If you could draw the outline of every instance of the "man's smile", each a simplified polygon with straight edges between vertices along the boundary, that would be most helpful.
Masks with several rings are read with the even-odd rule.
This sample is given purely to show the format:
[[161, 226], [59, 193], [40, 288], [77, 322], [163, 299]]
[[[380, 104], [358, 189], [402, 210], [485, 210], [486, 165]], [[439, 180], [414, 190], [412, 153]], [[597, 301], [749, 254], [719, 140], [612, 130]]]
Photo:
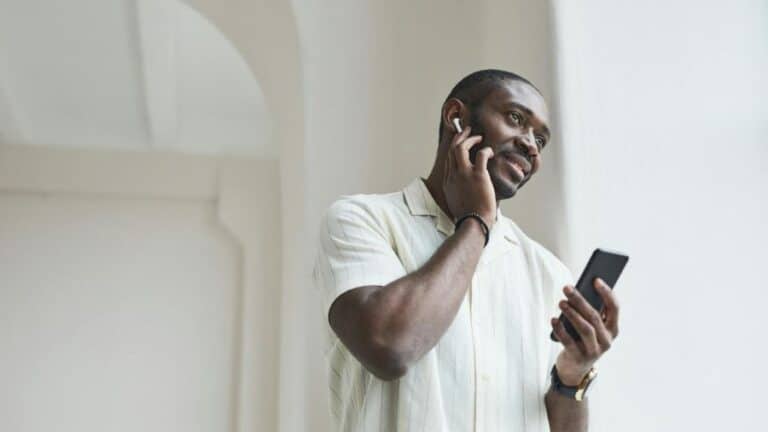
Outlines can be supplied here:
[[511, 171], [514, 175], [514, 181], [519, 182], [529, 175], [532, 167], [526, 158], [512, 151], [502, 151], [495, 158], [502, 162], [506, 165], [510, 167]]

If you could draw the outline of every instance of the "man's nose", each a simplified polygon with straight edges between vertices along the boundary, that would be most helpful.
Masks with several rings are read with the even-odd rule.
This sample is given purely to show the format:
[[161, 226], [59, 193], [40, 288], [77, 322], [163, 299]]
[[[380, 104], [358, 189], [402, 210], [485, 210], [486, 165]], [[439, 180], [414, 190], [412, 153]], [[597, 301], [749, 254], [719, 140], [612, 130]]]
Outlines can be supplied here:
[[523, 143], [525, 147], [524, 149], [527, 154], [531, 157], [536, 157], [538, 154], [538, 149], [535, 143], [535, 138], [532, 127], [529, 127], [521, 137], [519, 141]]

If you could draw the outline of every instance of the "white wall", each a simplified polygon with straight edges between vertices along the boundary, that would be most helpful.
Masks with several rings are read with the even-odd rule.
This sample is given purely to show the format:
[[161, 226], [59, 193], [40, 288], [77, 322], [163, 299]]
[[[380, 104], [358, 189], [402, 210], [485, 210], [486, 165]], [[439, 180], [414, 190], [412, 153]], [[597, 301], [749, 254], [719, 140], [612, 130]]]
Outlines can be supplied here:
[[[303, 159], [283, 157], [297, 163], [275, 163], [281, 152], [292, 156], [301, 145], [303, 119], [298, 104], [287, 95], [296, 91], [298, 69], [274, 58], [296, 56], [281, 37], [281, 45], [247, 55], [212, 18], [177, 0], [118, 0], [107, 2], [80, 0], [61, 5], [35, 1], [0, 0], [0, 194], [73, 194], [87, 201], [106, 198], [105, 208], [87, 207], [71, 218], [97, 224], [100, 218], [119, 210], [123, 199], [159, 199], [171, 207], [176, 199], [208, 206], [239, 243], [236, 274], [214, 274], [223, 287], [234, 278], [238, 294], [229, 310], [220, 309], [217, 319], [234, 321], [232, 330], [219, 338], [230, 349], [227, 362], [211, 363], [210, 378], [199, 384], [203, 391], [221, 397], [201, 411], [188, 400], [200, 396], [183, 386], [156, 393], [157, 398], [180, 403], [134, 406], [137, 412], [207, 419], [197, 426], [214, 430], [274, 430], [278, 428], [279, 335], [282, 253], [294, 260], [294, 238], [303, 239], [291, 226], [300, 226], [302, 194], [293, 193], [300, 182], [278, 181], [278, 167], [290, 178]], [[218, 7], [227, 9], [230, 20], [244, 22], [251, 31], [239, 41], [273, 41], [254, 33], [255, 28], [274, 36], [274, 27], [290, 30], [292, 21], [271, 19], [262, 3], [247, 2], [258, 14], [243, 14], [230, 2], [216, 1]], [[185, 266], [200, 267], [186, 258], [192, 252], [171, 238], [165, 252], [179, 255], [177, 266], [166, 265], [163, 275], [178, 278], [167, 289], [177, 293], [183, 287]], [[37, 394], [24, 400], [3, 397], [15, 411], [42, 410], [38, 423], [23, 419], [28, 430], [50, 429], [48, 409]], [[13, 242], [25, 245], [35, 242], [29, 231], [13, 233], [13, 224], [24, 222], [23, 203], [5, 199], [0, 208], [12, 207], [2, 222]], [[134, 372], [131, 396], [152, 394], [153, 374], [171, 373], [148, 362]], [[0, 285], [0, 302], [22, 310], [27, 306], [15, 295], [26, 287], [20, 277]], [[108, 277], [97, 270], [93, 276], [65, 288], [77, 303]], [[33, 253], [5, 261], [17, 271], [39, 268], [54, 272], [57, 268]], [[86, 227], [78, 226], [71, 236], [72, 261], [90, 253]], [[74, 389], [49, 377], [37, 381], [21, 374], [13, 384], [51, 385], [65, 393]], [[54, 244], [67, 226], [44, 218], [48, 208], [36, 207], [40, 217], [50, 224]], [[94, 369], [75, 376], [87, 385], [99, 386], [98, 378], [107, 373]], [[18, 351], [10, 362], [35, 361], [45, 350]], [[85, 339], [98, 354], [113, 349], [119, 342]], [[49, 357], [48, 369], [59, 371], [57, 362], [76, 362], [77, 353]], [[146, 296], [134, 305], [139, 311], [167, 306]], [[125, 395], [116, 393], [96, 402], [106, 405], [124, 405]], [[104, 254], [103, 260], [119, 267], [123, 254], [120, 250]], [[181, 361], [187, 356], [182, 343], [164, 353]], [[1, 335], [0, 342], [25, 336], [21, 326]], [[146, 241], [135, 231], [133, 246], [164, 240], [161, 233]], [[151, 351], [156, 335], [136, 331], [132, 336], [149, 339], [143, 349]], [[64, 308], [75, 328], [80, 324], [77, 307]], [[91, 403], [90, 394], [73, 394], [72, 404]], [[47, 302], [51, 286], [44, 286], [35, 301]], [[192, 364], [184, 377], [207, 374]], [[218, 350], [216, 342], [202, 336], [198, 342]], [[268, 74], [253, 65], [268, 65], [280, 71]], [[163, 215], [151, 215], [135, 224], [150, 224]], [[92, 300], [109, 310], [111, 297]], [[171, 310], [167, 324], [170, 330], [179, 325]], [[187, 324], [200, 316], [192, 311], [181, 318]], [[210, 157], [184, 158], [180, 153], [204, 153]], [[109, 330], [113, 322], [107, 315], [101, 324]], [[299, 274], [290, 263], [286, 275]], [[284, 286], [298, 286], [285, 277]], [[152, 352], [140, 352], [135, 355], [152, 357]], [[281, 134], [271, 134], [274, 122]], [[205, 289], [217, 289], [201, 279]], [[225, 289], [210, 296], [226, 295]], [[292, 145], [281, 145], [281, 138]]]
[[574, 270], [583, 265], [592, 247], [601, 246], [627, 251], [631, 259], [616, 289], [623, 307], [620, 339], [600, 363], [600, 373], [592, 401], [592, 422], [596, 431], [758, 430], [764, 426], [762, 407], [768, 376], [762, 372], [768, 359], [763, 332], [764, 305], [768, 300], [764, 272], [765, 246], [768, 242], [768, 170], [768, 103], [768, 5], [761, 0], [727, 3], [692, 1], [633, 1], [556, 2], [561, 86], [570, 246], [568, 260]]
[[110, 430], [114, 431], [233, 430], [232, 408], [236, 397], [233, 388], [235, 358], [238, 341], [239, 247], [215, 222], [215, 205], [207, 202], [56, 195], [0, 193], [0, 272], [3, 276], [0, 291], [0, 339], [4, 346], [0, 361], [0, 429], [6, 431], [61, 431]]
[[263, 205], [279, 201], [278, 168], [274, 162], [155, 153], [45, 149], [34, 146], [0, 146], [0, 343], [4, 348], [0, 361], [0, 430], [31, 432], [53, 430], [155, 430], [244, 431], [277, 429], [277, 396], [279, 294], [281, 259], [279, 207]]

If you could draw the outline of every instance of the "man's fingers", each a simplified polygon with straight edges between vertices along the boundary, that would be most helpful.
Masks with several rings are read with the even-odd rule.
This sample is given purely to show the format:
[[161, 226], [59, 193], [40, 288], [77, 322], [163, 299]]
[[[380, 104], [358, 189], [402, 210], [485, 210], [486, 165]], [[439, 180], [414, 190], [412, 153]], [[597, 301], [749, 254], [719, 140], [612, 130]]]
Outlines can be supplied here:
[[576, 311], [568, 302], [563, 300], [559, 303], [560, 308], [576, 329], [580, 336], [583, 343], [584, 355], [589, 358], [597, 358], [601, 353], [595, 330], [589, 322]]
[[479, 150], [476, 155], [475, 170], [482, 172], [487, 169], [487, 163], [490, 158], [494, 156], [493, 150], [489, 147], [486, 147]]
[[579, 346], [576, 342], [570, 335], [565, 328], [564, 324], [560, 320], [556, 318], [552, 318], [551, 323], [553, 330], [556, 336], [566, 349], [578, 354], [582, 354], [581, 350]]
[[469, 135], [471, 128], [472, 127], [468, 126], [462, 130], [462, 132], [454, 134], [445, 158], [445, 179], [449, 178], [449, 174], [457, 168], [457, 159], [456, 155], [454, 151], [463, 140]]
[[451, 144], [451, 148], [455, 147], [469, 136], [471, 130], [471, 126], [466, 126], [460, 133], [456, 133], [453, 137]]
[[601, 278], [595, 278], [594, 285], [598, 294], [602, 297], [604, 304], [603, 313], [605, 317], [604, 323], [615, 339], [618, 333], [619, 304], [611, 288]]
[[597, 341], [602, 349], [606, 350], [610, 348], [613, 338], [605, 324], [600, 313], [576, 290], [571, 286], [566, 286], [563, 291], [568, 298], [568, 301], [573, 307], [591, 326], [594, 329]]
[[456, 161], [456, 167], [459, 169], [471, 169], [472, 165], [469, 156], [469, 149], [474, 145], [478, 143], [482, 140], [482, 136], [476, 135], [477, 136], [472, 136], [459, 143], [453, 150], [454, 154], [454, 158]]

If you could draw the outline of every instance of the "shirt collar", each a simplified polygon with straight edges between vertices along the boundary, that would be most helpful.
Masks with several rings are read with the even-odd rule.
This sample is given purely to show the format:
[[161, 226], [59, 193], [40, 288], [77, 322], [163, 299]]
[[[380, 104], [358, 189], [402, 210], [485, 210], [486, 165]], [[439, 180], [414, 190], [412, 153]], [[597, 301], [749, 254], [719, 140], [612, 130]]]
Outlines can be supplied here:
[[[435, 223], [437, 230], [449, 236], [453, 234], [455, 230], [454, 223], [439, 206], [426, 186], [424, 179], [417, 177], [403, 190], [404, 197], [407, 205], [412, 215], [417, 216], [429, 215], [435, 217]], [[507, 220], [503, 217], [500, 206], [497, 210], [497, 218], [491, 230], [488, 246], [504, 237], [508, 243], [519, 244], [517, 239]]]

